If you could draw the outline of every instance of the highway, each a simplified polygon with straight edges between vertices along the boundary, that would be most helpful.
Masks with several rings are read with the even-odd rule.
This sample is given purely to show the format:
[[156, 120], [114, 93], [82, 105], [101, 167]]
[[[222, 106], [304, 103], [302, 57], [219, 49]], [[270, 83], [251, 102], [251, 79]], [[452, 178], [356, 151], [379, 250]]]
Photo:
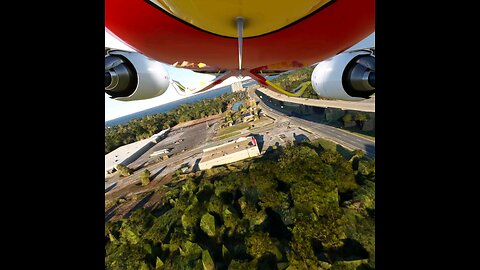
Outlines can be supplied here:
[[320, 123], [313, 122], [296, 117], [289, 116], [266, 105], [255, 93], [255, 89], [251, 87], [247, 90], [249, 95], [259, 102], [258, 105], [264, 113], [276, 119], [280, 122], [289, 121], [291, 125], [296, 125], [321, 136], [327, 139], [329, 139], [343, 146], [352, 150], [357, 149], [363, 150], [367, 156], [371, 158], [375, 156], [375, 142], [371, 140], [361, 137], [340, 129]]
[[354, 102], [350, 101], [334, 100], [325, 100], [313, 99], [294, 97], [290, 97], [273, 91], [267, 88], [259, 87], [257, 90], [275, 99], [287, 102], [312, 106], [316, 107], [331, 108], [336, 108], [346, 110], [351, 110], [369, 112], [375, 112], [375, 95], [368, 99], [361, 101]]

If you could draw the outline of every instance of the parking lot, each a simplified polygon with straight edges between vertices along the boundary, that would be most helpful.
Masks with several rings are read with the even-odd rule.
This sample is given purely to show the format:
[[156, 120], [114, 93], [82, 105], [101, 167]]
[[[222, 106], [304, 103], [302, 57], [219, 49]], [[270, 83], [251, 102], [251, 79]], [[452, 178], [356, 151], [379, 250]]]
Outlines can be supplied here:
[[[213, 133], [213, 127], [209, 126], [205, 123], [198, 124], [186, 127], [175, 129], [168, 134], [166, 138], [159, 142], [140, 157], [128, 166], [134, 169], [137, 169], [142, 167], [148, 163], [153, 163], [161, 161], [163, 156], [168, 155], [169, 157], [199, 146], [206, 142], [207, 137], [207, 133]], [[154, 156], [150, 156], [154, 153], [167, 148], [167, 153]]]

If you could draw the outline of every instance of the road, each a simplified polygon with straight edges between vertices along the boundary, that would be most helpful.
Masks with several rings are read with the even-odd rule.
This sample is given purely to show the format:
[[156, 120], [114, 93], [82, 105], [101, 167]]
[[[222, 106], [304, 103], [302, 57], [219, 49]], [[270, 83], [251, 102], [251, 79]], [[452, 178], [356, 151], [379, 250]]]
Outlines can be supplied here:
[[364, 99], [366, 100], [356, 102], [336, 100], [325, 100], [313, 99], [294, 97], [290, 97], [283, 94], [280, 94], [269, 89], [260, 86], [257, 90], [273, 98], [281, 101], [307, 105], [316, 107], [331, 108], [337, 108], [345, 110], [351, 110], [369, 112], [375, 112], [375, 96], [373, 96], [369, 99]]
[[309, 121], [293, 116], [289, 116], [266, 105], [255, 93], [255, 88], [249, 88], [248, 91], [249, 96], [252, 97], [259, 102], [258, 105], [264, 113], [271, 116], [281, 122], [290, 121], [290, 124], [297, 125], [320, 135], [350, 149], [359, 149], [364, 151], [368, 157], [375, 157], [375, 142], [371, 140], [355, 135], [343, 130], [323, 124]]

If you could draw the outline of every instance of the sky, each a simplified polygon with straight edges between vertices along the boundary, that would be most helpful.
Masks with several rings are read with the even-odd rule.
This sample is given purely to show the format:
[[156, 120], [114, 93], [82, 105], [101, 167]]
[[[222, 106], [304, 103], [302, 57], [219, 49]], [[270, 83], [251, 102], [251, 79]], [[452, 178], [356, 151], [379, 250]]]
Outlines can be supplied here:
[[[163, 95], [150, 99], [135, 101], [119, 101], [111, 99], [106, 93], [105, 96], [105, 121], [111, 120], [122, 116], [130, 114], [177, 100], [185, 97], [178, 94], [174, 88], [170, 86]], [[203, 74], [198, 74], [190, 70], [177, 68], [167, 64], [163, 64], [169, 73], [171, 79], [179, 82], [183, 85], [190, 88], [196, 88], [215, 78], [213, 75]], [[107, 47], [130, 51], [136, 51], [115, 37], [105, 30], [105, 47]], [[220, 84], [209, 90], [212, 90], [227, 85], [231, 84], [239, 80], [235, 77], [230, 77]]]

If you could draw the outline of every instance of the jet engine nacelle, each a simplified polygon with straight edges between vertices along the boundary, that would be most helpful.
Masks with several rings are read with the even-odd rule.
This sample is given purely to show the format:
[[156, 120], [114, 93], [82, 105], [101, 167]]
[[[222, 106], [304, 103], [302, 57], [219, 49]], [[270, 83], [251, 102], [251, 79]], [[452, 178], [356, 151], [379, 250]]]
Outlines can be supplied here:
[[112, 50], [105, 57], [105, 92], [114, 99], [124, 101], [140, 100], [152, 98], [163, 94], [169, 86], [170, 80], [168, 72], [161, 63], [150, 59], [140, 53]]
[[351, 101], [360, 101], [368, 98], [375, 93], [375, 57], [368, 52], [364, 51], [342, 53], [319, 63], [315, 68], [312, 74], [311, 80], [313, 88], [319, 96], [327, 98]]

